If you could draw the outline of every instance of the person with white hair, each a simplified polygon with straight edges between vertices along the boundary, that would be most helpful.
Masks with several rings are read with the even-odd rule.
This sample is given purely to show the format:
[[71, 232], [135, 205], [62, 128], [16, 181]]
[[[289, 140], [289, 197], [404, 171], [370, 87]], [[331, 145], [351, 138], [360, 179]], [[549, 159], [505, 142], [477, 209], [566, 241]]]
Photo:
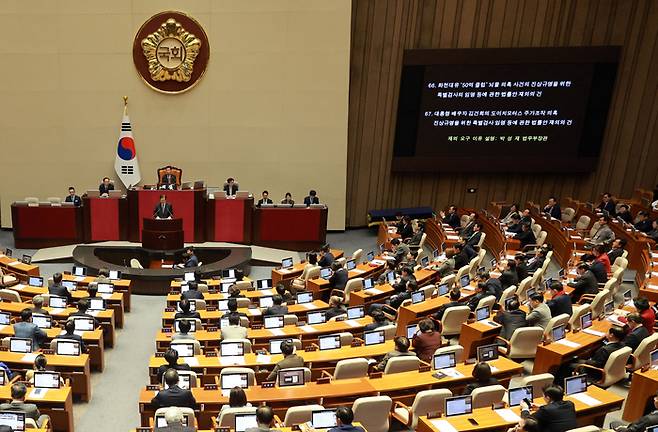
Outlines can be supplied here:
[[183, 412], [179, 407], [169, 407], [165, 412], [164, 417], [166, 422], [166, 426], [160, 427], [155, 427], [155, 432], [193, 432], [197, 429], [192, 425], [184, 426], [183, 421], [184, 417]]

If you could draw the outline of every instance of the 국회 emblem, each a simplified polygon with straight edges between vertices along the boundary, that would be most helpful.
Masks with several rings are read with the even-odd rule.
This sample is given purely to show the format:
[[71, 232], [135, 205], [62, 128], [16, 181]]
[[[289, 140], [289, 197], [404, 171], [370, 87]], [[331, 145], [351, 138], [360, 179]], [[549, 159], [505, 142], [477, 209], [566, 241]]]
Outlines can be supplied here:
[[207, 36], [199, 24], [188, 16], [179, 12], [166, 12], [154, 16], [147, 21], [136, 35], [133, 47], [133, 59], [138, 70], [143, 79], [152, 87], [157, 90], [168, 93], [179, 93], [187, 90], [195, 84], [205, 71], [209, 56], [209, 50]]

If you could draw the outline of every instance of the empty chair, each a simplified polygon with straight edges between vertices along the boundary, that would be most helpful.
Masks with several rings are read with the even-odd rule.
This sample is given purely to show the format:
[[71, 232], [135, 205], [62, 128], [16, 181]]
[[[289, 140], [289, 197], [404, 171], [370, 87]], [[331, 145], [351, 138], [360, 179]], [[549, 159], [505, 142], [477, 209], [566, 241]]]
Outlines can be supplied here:
[[377, 329], [378, 330], [383, 330], [384, 332], [385, 338], [386, 340], [390, 340], [394, 338], [397, 328], [398, 327], [394, 324], [389, 324], [391, 325], [382, 326]]
[[306, 281], [308, 280], [309, 276], [308, 274], [311, 269], [317, 267], [319, 273], [319, 266], [311, 264], [306, 264], [299, 278], [294, 279], [292, 283], [292, 287], [297, 290], [305, 290]]
[[[463, 275], [467, 274], [470, 270], [470, 262], [469, 265], [466, 265], [460, 268], [457, 272], [455, 279], [457, 281], [459, 281]], [[476, 259], [474, 257], [471, 261], [471, 262]]]
[[[482, 248], [482, 244], [483, 245], [486, 238], [486, 233], [484, 232], [482, 232], [479, 240], [477, 246], [481, 248]], [[479, 264], [479, 261], [478, 262]]]
[[444, 285], [444, 284], [448, 285], [449, 289], [453, 288], [454, 285], [456, 280], [456, 276], [453, 274], [451, 274], [444, 277], [440, 280], [439, 285]]
[[[475, 278], [477, 272], [477, 268], [479, 260], [478, 256], [474, 256], [469, 262], [468, 267], [468, 273], [471, 279]], [[461, 277], [458, 273], [458, 279]]]
[[521, 281], [520, 282], [516, 292], [516, 294], [519, 298], [522, 301], [527, 299], [527, 291], [531, 286], [531, 282], [533, 278], [532, 276], [528, 276]]
[[315, 404], [310, 405], [296, 406], [289, 407], [286, 412], [284, 419], [284, 427], [291, 427], [294, 425], [298, 425], [312, 421], [312, 415], [313, 411], [323, 410], [325, 408], [321, 405]]
[[591, 310], [589, 303], [582, 305], [573, 305], [573, 311], [568, 323], [571, 330], [580, 330], [580, 318], [584, 315]]
[[356, 249], [352, 255], [352, 260], [353, 260], [358, 264], [359, 264], [362, 258], [363, 254], [363, 249]]
[[521, 378], [521, 386], [525, 386], [530, 385], [533, 387], [533, 397], [537, 398], [543, 395], [543, 388], [548, 385], [552, 385], [554, 381], [554, 376], [549, 373], [541, 373], [543, 374], [532, 375]]
[[611, 272], [613, 273], [619, 268], [621, 268], [626, 269], [628, 265], [628, 260], [622, 256], [616, 258], [614, 262], [611, 266]]
[[195, 299], [191, 301], [193, 301], [195, 305], [195, 309], [198, 310], [206, 310], [206, 303], [204, 299]]
[[341, 345], [342, 347], [349, 346], [352, 344], [354, 337], [352, 333], [348, 332], [341, 332], [340, 334], [339, 332]]
[[221, 377], [225, 375], [235, 374], [242, 373], [246, 373], [248, 376], [247, 380], [248, 386], [253, 386], [256, 382], [255, 377], [255, 373], [253, 369], [244, 367], [226, 367], [221, 370], [219, 378], [221, 384]]
[[243, 290], [244, 290], [248, 291], [253, 289], [253, 285], [252, 285], [251, 281], [246, 281], [242, 280], [244, 281], [239, 281], [235, 282], [236, 287], [242, 291]]
[[512, 285], [504, 290], [502, 294], [498, 303], [502, 308], [504, 308], [505, 302], [507, 299], [513, 297], [516, 293], [517, 288], [516, 285]]
[[575, 229], [578, 230], [586, 230], [589, 225], [591, 221], [590, 217], [585, 215], [581, 215], [583, 216], [580, 216], [576, 224]]
[[467, 306], [454, 306], [445, 310], [442, 321], [442, 336], [455, 336], [460, 334], [462, 324], [466, 322], [471, 312], [470, 308]]
[[452, 392], [447, 389], [436, 389], [432, 390], [424, 390], [417, 393], [410, 408], [396, 400], [392, 415], [400, 422], [412, 430], [416, 430], [419, 416], [425, 416], [429, 413], [437, 411], [437, 407], [443, 407], [446, 397], [452, 397]]
[[451, 345], [440, 347], [435, 350], [434, 355], [449, 353], [455, 353], [455, 360], [457, 364], [463, 361], [464, 349], [462, 345], [457, 344], [455, 345]]
[[340, 265], [344, 267], [347, 261], [348, 260], [344, 257], [340, 257], [342, 258], [337, 258], [335, 261], [340, 264]]
[[510, 338], [509, 342], [500, 337], [496, 338], [502, 342], [507, 346], [499, 347], [499, 351], [509, 358], [512, 359], [525, 359], [535, 357], [537, 348], [542, 339], [544, 330], [540, 327], [526, 327], [516, 329]]
[[541, 283], [542, 285], [544, 271], [543, 268], [538, 268], [533, 274], [528, 288], [541, 288]]
[[175, 349], [176, 345], [193, 343], [193, 350], [194, 355], [200, 355], [201, 353], [201, 347], [199, 342], [198, 340], [188, 339], [185, 340], [173, 341], [170, 342], [170, 347]]
[[245, 297], [239, 297], [237, 298], [236, 299], [237, 307], [240, 308], [248, 308], [251, 303], [251, 301], [249, 298]]
[[61, 206], [62, 201], [60, 197], [48, 197], [47, 200], [52, 206]]
[[363, 278], [358, 277], [349, 280], [346, 284], [343, 293], [343, 303], [349, 304], [351, 295], [352, 292], [359, 291], [363, 290]]
[[392, 374], [410, 371], [418, 371], [420, 364], [420, 360], [415, 356], [399, 356], [390, 358], [387, 362], [384, 370], [384, 374]]
[[[478, 253], [478, 267], [481, 266], [486, 255], [486, 249], [481, 247], [481, 248]], [[486, 233], [481, 234], [484, 236], [485, 234]]]
[[425, 299], [429, 299], [434, 293], [436, 289], [436, 286], [432, 284], [420, 288], [419, 290], [424, 292], [424, 297]]
[[369, 365], [367, 360], [364, 358], [357, 358], [353, 359], [346, 359], [338, 361], [334, 370], [333, 379], [335, 380], [366, 377], [368, 374], [368, 369]]
[[547, 237], [547, 232], [542, 230], [541, 230], [536, 238], [535, 244], [538, 246], [542, 246], [544, 244]]
[[373, 396], [369, 397], [358, 398], [354, 403], [352, 407], [354, 414], [354, 421], [359, 422], [367, 432], [388, 432], [389, 428], [389, 415], [392, 405], [392, 399], [387, 396]]
[[139, 261], [139, 260], [135, 258], [131, 258], [130, 261], [130, 267], [133, 268], [139, 269], [143, 269], [143, 267]]
[[565, 314], [560, 314], [550, 319], [546, 326], [544, 330], [544, 334], [546, 335], [550, 335], [553, 328], [559, 326], [559, 325], [568, 324], [570, 316], [571, 315]]
[[658, 342], [658, 332], [654, 332], [654, 333], [642, 340], [638, 346], [632, 354], [633, 358], [632, 368], [635, 370], [639, 369], [644, 366], [650, 364], [650, 352], [655, 349]]
[[2, 301], [15, 302], [20, 303], [21, 301], [20, 295], [15, 291], [10, 289], [8, 289], [2, 288], [4, 289], [0, 289], [0, 298]]
[[216, 422], [216, 427], [228, 427], [233, 428], [235, 425], [235, 414], [255, 414], [258, 407], [238, 407], [236, 408], [227, 408], [221, 411], [218, 418]]
[[285, 314], [284, 317], [284, 325], [297, 325], [298, 321], [298, 316], [294, 314]]
[[19, 283], [19, 280], [13, 275], [4, 273], [0, 267], [0, 287], [6, 287], [15, 285]]
[[605, 302], [609, 301], [610, 293], [608, 289], [603, 289], [596, 294], [597, 295], [585, 294], [582, 295], [580, 301], [582, 303], [589, 303], [593, 318], [594, 317], [598, 317], [602, 315]]
[[495, 403], [501, 402], [505, 396], [506, 390], [502, 385], [493, 385], [476, 388], [472, 392], [472, 408], [482, 408], [490, 406]]
[[[193, 408], [183, 407], [179, 407], [180, 410], [184, 418], [183, 422], [185, 422], [192, 427], [194, 427], [197, 425], [195, 416]], [[164, 416], [166, 411], [167, 411], [168, 407], [158, 408], [155, 412], [154, 417]]]
[[26, 197], [25, 200], [27, 204], [28, 207], [38, 207], [39, 205], [39, 199], [36, 197]]
[[586, 371], [596, 371], [602, 378], [594, 383], [601, 387], [608, 387], [626, 378], [626, 365], [632, 351], [630, 347], [624, 347], [615, 351], [610, 355], [603, 368], [598, 368], [585, 364], [580, 366], [579, 370]]
[[576, 212], [573, 208], [569, 207], [565, 207], [562, 211], [561, 220], [565, 223], [570, 223], [572, 222]]
[[488, 307], [491, 311], [496, 301], [496, 297], [492, 295], [488, 296], [486, 296], [480, 299], [476, 308], [477, 309], [484, 307]]

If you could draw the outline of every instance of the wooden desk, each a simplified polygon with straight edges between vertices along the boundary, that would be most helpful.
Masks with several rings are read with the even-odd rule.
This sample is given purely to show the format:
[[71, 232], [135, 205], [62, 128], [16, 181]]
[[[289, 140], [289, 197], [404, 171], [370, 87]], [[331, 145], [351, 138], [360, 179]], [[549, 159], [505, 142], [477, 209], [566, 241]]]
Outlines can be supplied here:
[[627, 398], [622, 417], [625, 421], [632, 422], [636, 421], [644, 415], [644, 411], [648, 400], [654, 396], [658, 390], [658, 370], [650, 370], [643, 372], [638, 370], [632, 374], [631, 386]]
[[[472, 323], [462, 323], [461, 330], [459, 337], [459, 344], [464, 347], [464, 354], [465, 358], [472, 358], [476, 357], [476, 348], [481, 345], [493, 343], [495, 337], [499, 335], [502, 328], [502, 326], [498, 324], [493, 326], [482, 322], [477, 321]], [[491, 315], [487, 321], [493, 322], [493, 315]]]
[[[505, 432], [517, 422], [508, 422], [490, 408], [485, 408], [473, 409], [473, 414], [449, 417], [443, 417], [429, 420], [426, 416], [421, 416], [416, 430], [420, 432], [439, 432], [440, 430], [433, 422], [439, 420], [446, 421], [459, 432], [476, 431], [480, 432], [489, 431], [498, 431]], [[607, 413], [621, 407], [623, 398], [613, 393], [594, 386], [588, 387], [587, 395], [598, 400], [602, 404], [591, 407], [568, 395], [565, 399], [574, 402], [579, 427], [594, 424], [601, 426]], [[520, 407], [510, 408], [515, 414], [520, 415]], [[538, 404], [544, 404], [543, 398], [535, 398], [534, 402]], [[473, 425], [468, 418], [474, 419], [479, 425]]]
[[[114, 285], [114, 292], [120, 292], [124, 294], [124, 304], [125, 312], [130, 312], [132, 291], [131, 280], [125, 279], [116, 280], [110, 282]], [[64, 274], [63, 277], [64, 280], [71, 280], [77, 282], [78, 287], [82, 286], [85, 287], [96, 280], [96, 278], [91, 276], [81, 277], [75, 276], [68, 274]]]
[[[384, 269], [386, 264], [376, 265], [372, 265], [369, 263], [361, 263], [354, 269], [349, 271], [347, 279], [377, 277]], [[319, 298], [323, 292], [331, 289], [329, 280], [321, 278], [309, 279], [306, 284], [306, 290], [313, 292], [315, 298]], [[385, 262], [386, 261], [380, 257], [376, 259], [380, 259]]]
[[28, 264], [22, 263], [19, 259], [0, 254], [0, 266], [5, 272], [12, 273], [18, 276], [22, 279], [26, 279], [30, 276], [39, 276], [40, 273], [38, 265]]
[[400, 238], [400, 234], [397, 233], [397, 229], [393, 223], [390, 224], [382, 222], [379, 224], [378, 233], [377, 244], [379, 245], [384, 244], [385, 250], [390, 250], [393, 248], [391, 242], [394, 238]]
[[82, 219], [82, 208], [64, 204], [54, 206], [49, 203], [40, 203], [36, 206], [29, 206], [25, 203], [15, 202], [11, 206], [11, 211], [14, 241], [16, 247], [24, 249], [37, 249], [41, 248], [74, 244], [79, 244], [83, 240]]
[[382, 303], [389, 297], [394, 294], [395, 290], [390, 284], [387, 283], [383, 285], [377, 285], [370, 289], [353, 292], [351, 292], [350, 297], [349, 306], [358, 306], [362, 305], [367, 308], [374, 303]]
[[[300, 263], [296, 263], [293, 267], [289, 269], [273, 268], [271, 274], [272, 282], [273, 286], [280, 282], [287, 282], [300, 276], [303, 272], [303, 270], [307, 263], [305, 261]], [[344, 254], [344, 251], [337, 249], [330, 249], [331, 252], [335, 259], [343, 258]]]
[[[52, 429], [56, 432], [74, 432], [72, 400], [72, 391], [71, 387], [62, 387], [59, 389], [48, 389], [43, 398], [30, 398], [31, 388], [28, 388], [26, 403], [33, 403], [37, 405], [41, 414], [46, 414], [50, 416]], [[11, 385], [0, 386], [0, 400], [9, 402], [12, 400], [11, 395]], [[36, 429], [28, 429], [31, 431], [39, 431]]]
[[[455, 390], [460, 389], [473, 380], [472, 375], [473, 365], [458, 364], [456, 368], [463, 376], [456, 378], [449, 377], [438, 379], [432, 376], [435, 371], [421, 372], [414, 371], [388, 375], [376, 379], [364, 378], [333, 381], [329, 384], [308, 383], [303, 386], [264, 388], [257, 386], [246, 389], [247, 399], [255, 405], [265, 401], [272, 407], [277, 415], [283, 415], [289, 406], [307, 403], [319, 403], [321, 399], [325, 407], [332, 407], [351, 402], [360, 397], [380, 394], [386, 394], [397, 400], [411, 401], [419, 390], [434, 388], [449, 388]], [[198, 404], [203, 404], [204, 408], [197, 419], [201, 428], [210, 427], [210, 415], [219, 411], [222, 405], [228, 403], [228, 398], [216, 390], [207, 390], [195, 387], [192, 391]], [[494, 375], [504, 382], [509, 380], [513, 375], [522, 372], [522, 365], [505, 358], [500, 358], [491, 362], [496, 368]], [[139, 402], [142, 425], [147, 425], [148, 419], [155, 413], [150, 403], [156, 392], [143, 389], [140, 394]]]
[[[74, 396], [79, 397], [83, 401], [87, 402], [91, 399], [90, 368], [90, 360], [88, 354], [83, 354], [79, 356], [72, 356], [50, 355], [46, 355], [48, 366], [54, 370], [60, 372], [65, 379], [69, 379]], [[13, 370], [23, 371], [32, 369], [34, 360], [38, 352], [27, 354], [4, 351], [0, 351], [0, 362], [4, 363]]]

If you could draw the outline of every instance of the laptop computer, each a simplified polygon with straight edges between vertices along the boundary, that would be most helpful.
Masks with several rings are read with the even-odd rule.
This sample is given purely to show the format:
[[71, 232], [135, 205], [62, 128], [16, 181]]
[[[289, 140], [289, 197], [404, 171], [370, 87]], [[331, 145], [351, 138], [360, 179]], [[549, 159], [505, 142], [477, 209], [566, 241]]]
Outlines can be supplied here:
[[447, 417], [468, 414], [472, 413], [472, 395], [468, 395], [464, 396], [449, 397], [445, 399], [445, 413]]
[[9, 352], [28, 353], [32, 353], [32, 339], [11, 337], [9, 340]]
[[551, 331], [551, 337], [554, 343], [566, 337], [566, 326], [563, 324], [553, 328]]
[[565, 378], [564, 382], [565, 394], [567, 396], [588, 391], [587, 390], [587, 375], [585, 374]]
[[328, 429], [333, 428], [337, 426], [337, 422], [335, 410], [329, 409], [322, 410], [312, 411], [312, 417], [311, 424], [314, 429]]
[[437, 354], [434, 355], [432, 365], [433, 365], [433, 369], [438, 370], [449, 368], [452, 368], [456, 366], [456, 357], [454, 352], [447, 352], [449, 353]]
[[412, 292], [411, 296], [412, 304], [422, 303], [425, 299], [425, 292], [421, 290], [416, 291]]
[[38, 287], [42, 287], [44, 286], [44, 282], [43, 277], [31, 276], [30, 276], [28, 280], [28, 285]]
[[282, 315], [274, 315], [272, 316], [265, 316], [264, 319], [264, 328], [269, 329], [283, 328], [284, 326], [284, 316]]
[[13, 432], [24, 432], [26, 428], [25, 423], [26, 413], [23, 412], [5, 411], [0, 413], [0, 425], [9, 426]]
[[243, 414], [235, 414], [234, 420], [235, 420], [234, 428], [235, 432], [244, 432], [250, 428], [257, 428], [258, 426], [257, 418], [255, 413], [247, 413]]
[[296, 368], [294, 369], [283, 369], [278, 372], [278, 383], [279, 387], [295, 386], [304, 385], [305, 381], [305, 373], [304, 369], [300, 368]]
[[311, 312], [307, 313], [307, 324], [310, 325], [318, 324], [327, 322], [326, 321], [326, 315], [325, 311], [314, 311], [316, 312]]
[[60, 388], [61, 380], [61, 376], [59, 372], [49, 371], [34, 371], [33, 380], [33, 384], [35, 388], [56, 389]]
[[352, 307], [348, 307], [347, 312], [348, 319], [352, 320], [353, 319], [359, 319], [364, 317], [365, 315], [365, 311], [363, 306], [354, 306]]
[[300, 292], [302, 293], [297, 293], [297, 303], [300, 304], [312, 303], [313, 301], [313, 293], [311, 292]]
[[220, 384], [222, 390], [230, 390], [236, 387], [244, 388], [248, 388], [248, 374], [240, 372], [238, 373], [227, 373], [221, 375]]
[[75, 356], [79, 356], [81, 353], [81, 347], [79, 342], [72, 340], [67, 340], [61, 339], [63, 340], [57, 340], [56, 347], [55, 351], [57, 355]]
[[288, 257], [281, 260], [281, 267], [284, 269], [292, 268], [293, 266], [293, 259], [292, 257]]
[[285, 339], [273, 339], [269, 340], [269, 350], [268, 350], [270, 354], [281, 354], [281, 343], [287, 340], [292, 342], [292, 338], [287, 338]]

